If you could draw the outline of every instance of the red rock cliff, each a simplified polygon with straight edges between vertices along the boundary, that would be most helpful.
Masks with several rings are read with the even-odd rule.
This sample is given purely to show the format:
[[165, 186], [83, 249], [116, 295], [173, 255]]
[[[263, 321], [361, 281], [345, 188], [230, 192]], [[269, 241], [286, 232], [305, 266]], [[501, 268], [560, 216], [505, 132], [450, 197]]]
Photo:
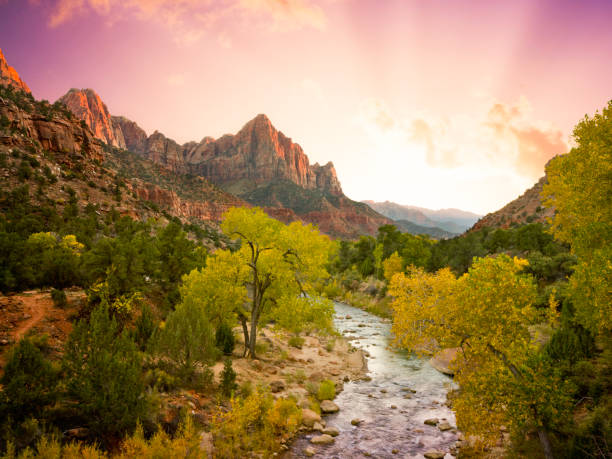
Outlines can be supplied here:
[[107, 107], [96, 92], [91, 89], [75, 89], [73, 88], [65, 95], [58, 100], [65, 104], [79, 119], [84, 121], [90, 128], [96, 137], [110, 145], [121, 148], [125, 148], [126, 146], [122, 131], [115, 126]]
[[300, 146], [275, 128], [265, 115], [261, 114], [250, 121], [235, 135], [225, 135], [215, 141], [206, 137], [201, 143], [185, 152], [185, 156], [197, 171], [214, 183], [236, 192], [246, 191], [274, 181], [288, 180], [306, 189], [318, 189], [338, 195], [343, 194], [332, 163], [321, 167], [317, 164], [310, 166], [308, 158]]
[[17, 89], [23, 90], [28, 93], [31, 93], [30, 89], [24, 81], [20, 77], [17, 71], [7, 63], [1, 49], [0, 50], [0, 84], [11, 86]]

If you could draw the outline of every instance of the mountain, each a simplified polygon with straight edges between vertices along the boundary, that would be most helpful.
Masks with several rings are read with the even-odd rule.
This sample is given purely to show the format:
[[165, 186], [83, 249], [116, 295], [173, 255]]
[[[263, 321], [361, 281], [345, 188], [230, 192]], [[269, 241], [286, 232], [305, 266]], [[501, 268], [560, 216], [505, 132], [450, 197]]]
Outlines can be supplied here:
[[126, 149], [125, 141], [121, 129], [116, 126], [111, 117], [107, 107], [95, 91], [91, 89], [78, 89], [72, 88], [68, 92], [57, 101], [62, 103], [80, 119], [84, 121], [89, 127], [97, 138], [112, 146]]
[[448, 209], [434, 210], [413, 206], [403, 205], [388, 201], [382, 202], [366, 201], [362, 201], [378, 212], [394, 220], [405, 220], [424, 227], [438, 228], [449, 233], [459, 234], [467, 230], [477, 221], [480, 216], [473, 213], [457, 209]]
[[261, 114], [245, 124], [235, 135], [227, 134], [217, 139], [205, 137], [199, 142], [192, 141], [181, 145], [158, 131], [149, 136], [135, 122], [121, 116], [112, 116], [98, 95], [92, 89], [76, 90], [72, 89], [60, 99], [70, 110], [92, 130], [97, 138], [112, 146], [127, 149], [173, 172], [200, 176], [224, 190], [251, 204], [263, 207], [272, 216], [286, 222], [298, 220], [317, 224], [321, 231], [336, 237], [355, 238], [362, 234], [375, 234], [379, 226], [390, 223], [389, 219], [378, 213], [365, 204], [352, 201], [344, 195], [333, 164], [329, 161], [326, 165], [311, 164], [301, 146], [275, 128], [266, 115]]
[[543, 205], [540, 194], [547, 179], [546, 174], [532, 187], [527, 190], [519, 197], [495, 212], [487, 214], [475, 223], [471, 230], [478, 230], [485, 227], [498, 228], [507, 228], [518, 225], [537, 222], [546, 223], [548, 219], [554, 217], [554, 208], [547, 208]]
[[[0, 87], [0, 194], [4, 198], [19, 190], [28, 194], [29, 201], [44, 208], [52, 207], [61, 213], [73, 199], [80, 212], [86, 212], [91, 205], [98, 215], [128, 215], [134, 218], [165, 220], [176, 218], [195, 225], [199, 234], [210, 239], [214, 245], [218, 243], [217, 228], [224, 212], [232, 207], [249, 205], [245, 201], [225, 192], [201, 177], [176, 173], [137, 154], [111, 146], [99, 137], [113, 131], [98, 129], [94, 132], [87, 123], [77, 117], [62, 104], [52, 104], [35, 100], [30, 92], [3, 81]], [[100, 99], [84, 93], [90, 115], [89, 121], [102, 127], [109, 126], [108, 117], [98, 116], [106, 108]], [[12, 80], [21, 81], [15, 71]], [[80, 100], [80, 93], [74, 100]], [[129, 131], [133, 138], [137, 135]]]
[[427, 227], [416, 224], [411, 221], [405, 220], [394, 220], [393, 223], [400, 231], [405, 232], [416, 235], [428, 235], [435, 239], [449, 239], [454, 237], [458, 235], [457, 233], [453, 233], [449, 232], [437, 227]]
[[24, 81], [22, 81], [17, 71], [13, 67], [9, 66], [0, 48], [0, 84], [13, 87], [13, 88], [21, 90], [27, 93], [31, 93], [30, 89]]

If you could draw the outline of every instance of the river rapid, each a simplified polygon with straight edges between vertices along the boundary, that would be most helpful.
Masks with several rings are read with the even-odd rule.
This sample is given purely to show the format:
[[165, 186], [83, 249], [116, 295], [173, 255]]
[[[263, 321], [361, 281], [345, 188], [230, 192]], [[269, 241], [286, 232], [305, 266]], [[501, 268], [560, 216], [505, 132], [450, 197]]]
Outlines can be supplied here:
[[[331, 445], [311, 445], [309, 439], [319, 432], [311, 432], [296, 439], [289, 452], [289, 457], [305, 457], [304, 449], [311, 446], [317, 451], [314, 457], [337, 458], [423, 458], [426, 451], [435, 449], [448, 452], [457, 440], [456, 428], [442, 433], [437, 427], [423, 424], [426, 419], [437, 418], [456, 426], [454, 414], [445, 404], [446, 394], [453, 384], [451, 379], [432, 368], [426, 360], [417, 358], [391, 348], [391, 325], [386, 321], [365, 311], [340, 303], [335, 303], [335, 313], [334, 322], [337, 330], [356, 347], [366, 351], [368, 367], [367, 379], [347, 382], [343, 390], [334, 401], [341, 408], [338, 413], [324, 417], [327, 425], [336, 427], [340, 432]], [[355, 427], [351, 421], [357, 418], [363, 421]]]

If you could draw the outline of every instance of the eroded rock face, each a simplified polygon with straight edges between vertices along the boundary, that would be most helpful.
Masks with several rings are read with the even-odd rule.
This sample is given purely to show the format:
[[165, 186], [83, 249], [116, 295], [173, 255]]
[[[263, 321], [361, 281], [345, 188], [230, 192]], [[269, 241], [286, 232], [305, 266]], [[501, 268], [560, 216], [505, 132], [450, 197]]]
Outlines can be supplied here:
[[91, 89], [77, 89], [73, 88], [65, 95], [58, 100], [76, 115], [78, 119], [83, 120], [90, 128], [96, 137], [110, 145], [121, 148], [126, 148], [125, 142], [122, 131], [114, 125], [107, 107], [95, 91]]
[[147, 135], [145, 131], [141, 128], [133, 121], [121, 116], [111, 116], [112, 122], [116, 129], [121, 130], [125, 143], [125, 148], [130, 151], [137, 153], [144, 154], [146, 147]]
[[[71, 159], [86, 157], [93, 160], [103, 161], [103, 147], [100, 141], [94, 137], [89, 129], [84, 127], [76, 120], [70, 120], [60, 117], [49, 119], [36, 114], [29, 114], [22, 110], [17, 109], [13, 104], [0, 98], [0, 114], [7, 118], [15, 130], [25, 130], [24, 145], [28, 143], [25, 138], [29, 138], [37, 140], [45, 150], [62, 154], [65, 163], [70, 163]], [[22, 137], [17, 136], [1, 137], [0, 142], [18, 146]]]
[[17, 89], [19, 89], [28, 93], [31, 93], [30, 89], [24, 81], [20, 77], [17, 71], [13, 67], [9, 66], [0, 48], [0, 84], [11, 86]]
[[309, 164], [309, 159], [300, 146], [275, 128], [265, 114], [260, 114], [250, 121], [235, 135], [225, 135], [215, 141], [207, 138], [187, 152], [185, 156], [197, 171], [214, 183], [226, 187], [237, 182], [244, 182], [246, 186], [256, 186], [279, 180], [288, 180], [306, 189], [318, 189], [338, 195], [343, 194], [332, 162], [322, 166]]
[[226, 200], [225, 202], [209, 201], [195, 201], [182, 199], [173, 191], [168, 190], [149, 183], [140, 183], [134, 179], [135, 184], [131, 187], [131, 191], [135, 192], [138, 197], [146, 201], [153, 202], [161, 208], [171, 210], [173, 215], [180, 217], [189, 218], [193, 217], [201, 220], [217, 222], [221, 221], [224, 213], [232, 207], [245, 205], [238, 198], [234, 201]]

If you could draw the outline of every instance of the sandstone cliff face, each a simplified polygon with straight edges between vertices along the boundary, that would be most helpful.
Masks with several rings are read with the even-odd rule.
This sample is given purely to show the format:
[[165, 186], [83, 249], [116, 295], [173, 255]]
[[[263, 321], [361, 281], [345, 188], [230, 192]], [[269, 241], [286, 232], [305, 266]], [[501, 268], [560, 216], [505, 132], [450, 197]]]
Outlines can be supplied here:
[[17, 71], [7, 63], [1, 49], [0, 50], [0, 84], [11, 86], [17, 89], [23, 90], [28, 93], [31, 93], [30, 89], [24, 81], [22, 81]]
[[26, 134], [16, 134], [0, 137], [0, 143], [17, 146], [26, 146], [30, 144], [30, 139], [38, 141], [43, 149], [56, 153], [61, 153], [65, 162], [70, 162], [70, 158], [88, 158], [94, 160], [103, 161], [103, 144], [94, 137], [90, 130], [82, 126], [80, 122], [57, 116], [50, 119], [35, 113], [28, 113], [19, 109], [9, 101], [0, 98], [0, 116], [4, 116], [10, 121], [10, 127], [14, 132], [21, 131]]
[[215, 141], [206, 137], [201, 143], [185, 152], [185, 157], [196, 171], [214, 183], [238, 193], [275, 181], [288, 180], [306, 189], [318, 189], [338, 195], [343, 194], [332, 163], [321, 166], [317, 164], [310, 166], [308, 158], [300, 146], [275, 128], [265, 115], [261, 114], [247, 123], [236, 135], [226, 135]]
[[121, 130], [113, 122], [107, 107], [95, 91], [91, 89], [76, 89], [72, 88], [66, 95], [62, 96], [59, 100], [81, 120], [87, 124], [97, 138], [112, 146], [122, 148], [126, 148], [126, 144]]
[[220, 222], [224, 213], [232, 207], [245, 205], [245, 203], [237, 199], [233, 200], [226, 200], [222, 202], [216, 201], [197, 201], [182, 199], [173, 191], [161, 188], [159, 186], [137, 180], [133, 180], [129, 185], [130, 190], [136, 193], [139, 198], [154, 203], [163, 209], [171, 211], [174, 216], [185, 218], [196, 218], [200, 220], [216, 222]]
[[183, 147], [175, 142], [175, 141], [164, 136], [161, 132], [155, 131], [152, 135], [147, 138], [145, 142], [145, 156], [149, 159], [175, 172], [187, 172], [186, 166], [183, 157]]
[[540, 194], [547, 179], [545, 175], [531, 188], [525, 191], [525, 193], [499, 210], [488, 214], [476, 222], [470, 231], [475, 231], [485, 227], [502, 228], [508, 228], [514, 225], [519, 225], [529, 223], [546, 223], [548, 219], [553, 217], [555, 212], [554, 208], [547, 208], [543, 206]]
[[147, 135], [145, 131], [141, 128], [133, 121], [121, 116], [111, 116], [112, 122], [116, 129], [120, 130], [125, 142], [125, 148], [130, 151], [141, 154], [145, 153], [146, 147]]

